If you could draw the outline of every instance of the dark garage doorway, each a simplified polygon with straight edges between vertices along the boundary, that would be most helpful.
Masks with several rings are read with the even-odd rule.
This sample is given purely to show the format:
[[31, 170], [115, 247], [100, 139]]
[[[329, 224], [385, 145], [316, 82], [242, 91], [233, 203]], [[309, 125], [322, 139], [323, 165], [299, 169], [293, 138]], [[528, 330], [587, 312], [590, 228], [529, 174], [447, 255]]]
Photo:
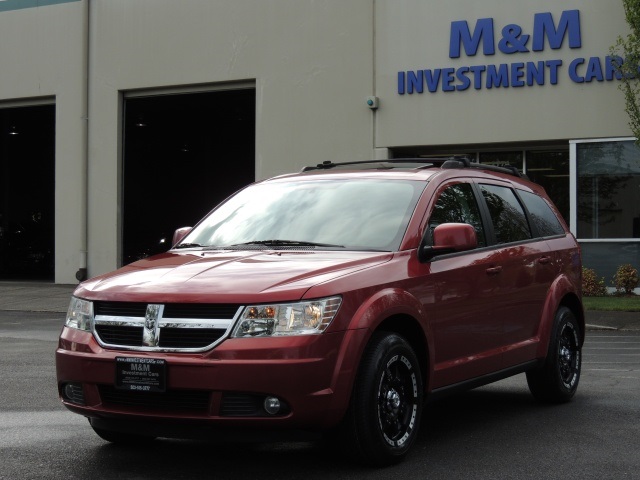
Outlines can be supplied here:
[[29, 280], [54, 281], [55, 221], [55, 104], [0, 109], [0, 280]]
[[237, 90], [155, 96], [125, 99], [123, 174], [123, 241], [122, 260], [125, 264], [168, 249], [175, 229], [184, 226], [192, 226], [218, 203], [240, 188], [255, 180], [255, 89]]

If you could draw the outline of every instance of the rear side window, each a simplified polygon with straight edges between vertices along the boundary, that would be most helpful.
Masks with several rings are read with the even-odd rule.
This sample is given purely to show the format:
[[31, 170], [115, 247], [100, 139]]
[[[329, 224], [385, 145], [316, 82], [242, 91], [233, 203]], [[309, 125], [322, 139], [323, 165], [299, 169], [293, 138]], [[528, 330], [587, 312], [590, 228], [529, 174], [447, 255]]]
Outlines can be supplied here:
[[478, 205], [472, 188], [470, 184], [461, 183], [447, 187], [439, 196], [429, 221], [429, 227], [431, 234], [438, 225], [445, 223], [465, 223], [474, 227], [477, 236], [478, 246], [486, 246], [485, 234]]
[[527, 218], [521, 205], [512, 189], [505, 187], [485, 184], [480, 187], [489, 210], [496, 238], [498, 244], [515, 242], [530, 239], [531, 234]]
[[520, 197], [524, 203], [537, 230], [538, 235], [543, 236], [548, 236], [561, 235], [565, 234], [564, 229], [556, 216], [544, 199], [537, 195], [529, 192], [519, 190]]

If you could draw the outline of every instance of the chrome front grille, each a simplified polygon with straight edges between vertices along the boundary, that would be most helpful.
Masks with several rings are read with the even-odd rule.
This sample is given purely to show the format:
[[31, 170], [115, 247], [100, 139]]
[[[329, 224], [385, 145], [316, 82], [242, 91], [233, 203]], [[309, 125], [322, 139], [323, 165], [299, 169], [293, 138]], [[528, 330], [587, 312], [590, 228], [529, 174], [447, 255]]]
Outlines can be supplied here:
[[195, 352], [204, 351], [212, 348], [226, 338], [242, 310], [242, 306], [225, 304], [153, 304], [126, 302], [99, 302], [94, 302], [94, 334], [100, 345], [106, 348], [115, 348], [142, 351], [164, 351]]

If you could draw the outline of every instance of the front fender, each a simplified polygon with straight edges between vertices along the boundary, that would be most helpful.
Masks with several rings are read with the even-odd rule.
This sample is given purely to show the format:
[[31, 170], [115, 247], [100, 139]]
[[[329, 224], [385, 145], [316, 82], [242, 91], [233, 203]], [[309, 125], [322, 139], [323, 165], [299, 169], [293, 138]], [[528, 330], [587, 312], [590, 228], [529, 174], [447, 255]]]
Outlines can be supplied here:
[[392, 316], [401, 315], [408, 315], [418, 320], [424, 329], [428, 329], [428, 322], [426, 322], [426, 313], [421, 303], [412, 295], [406, 291], [398, 288], [388, 288], [379, 291], [364, 301], [355, 312], [348, 327], [349, 330], [365, 328], [373, 332], [386, 319]]
[[[365, 347], [373, 333], [380, 328], [387, 328], [401, 334], [406, 331], [413, 333], [420, 329], [422, 338], [418, 339], [415, 335], [405, 334], [408, 341], [414, 345], [414, 349], [425, 351], [427, 358], [419, 359], [426, 368], [424, 378], [425, 387], [429, 387], [428, 383], [432, 377], [431, 372], [431, 367], [434, 363], [433, 337], [429, 317], [431, 313], [426, 310], [421, 302], [414, 296], [405, 290], [398, 288], [387, 288], [377, 292], [361, 304], [352, 317], [348, 330], [355, 330], [365, 329], [367, 333], [358, 352], [358, 360], [362, 355]], [[395, 323], [383, 326], [382, 324], [392, 318], [415, 323], [410, 327]], [[415, 349], [416, 343], [424, 343], [425, 348]]]
[[[341, 344], [331, 383], [335, 393], [332, 411], [325, 421], [332, 424], [338, 421], [344, 414], [348, 406], [358, 369], [365, 349], [373, 333], [387, 320], [394, 317], [414, 322], [416, 326], [413, 330], [421, 330], [426, 344], [427, 359], [423, 362], [427, 367], [425, 374], [425, 392], [430, 388], [429, 382], [432, 377], [429, 367], [434, 364], [432, 340], [427, 313], [421, 303], [412, 295], [406, 291], [398, 288], [388, 288], [376, 292], [361, 303], [352, 315], [345, 334], [344, 340]], [[406, 339], [412, 343], [418, 341], [415, 337]], [[399, 326], [398, 331], [403, 330]]]

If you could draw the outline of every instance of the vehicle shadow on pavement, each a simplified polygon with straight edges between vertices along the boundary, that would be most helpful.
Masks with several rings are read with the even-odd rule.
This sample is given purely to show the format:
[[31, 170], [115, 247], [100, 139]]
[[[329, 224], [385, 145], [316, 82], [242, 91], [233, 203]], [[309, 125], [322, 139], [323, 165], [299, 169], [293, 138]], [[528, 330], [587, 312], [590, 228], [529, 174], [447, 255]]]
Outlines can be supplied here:
[[472, 462], [476, 458], [495, 454], [503, 442], [514, 443], [523, 428], [529, 428], [542, 420], [541, 409], [549, 408], [537, 403], [528, 392], [526, 384], [522, 389], [487, 387], [457, 395], [427, 405], [416, 445], [405, 461], [398, 465], [382, 469], [373, 469], [362, 466], [341, 455], [324, 442], [238, 443], [214, 443], [163, 439], [132, 447], [102, 444], [83, 456], [90, 462], [89, 470], [96, 468], [101, 473], [99, 478], [118, 478], [125, 474], [129, 478], [217, 478], [251, 479], [322, 478], [389, 478], [389, 474], [408, 475], [418, 467], [423, 474], [436, 473], [436, 478], [447, 478], [446, 469], [456, 462]]

